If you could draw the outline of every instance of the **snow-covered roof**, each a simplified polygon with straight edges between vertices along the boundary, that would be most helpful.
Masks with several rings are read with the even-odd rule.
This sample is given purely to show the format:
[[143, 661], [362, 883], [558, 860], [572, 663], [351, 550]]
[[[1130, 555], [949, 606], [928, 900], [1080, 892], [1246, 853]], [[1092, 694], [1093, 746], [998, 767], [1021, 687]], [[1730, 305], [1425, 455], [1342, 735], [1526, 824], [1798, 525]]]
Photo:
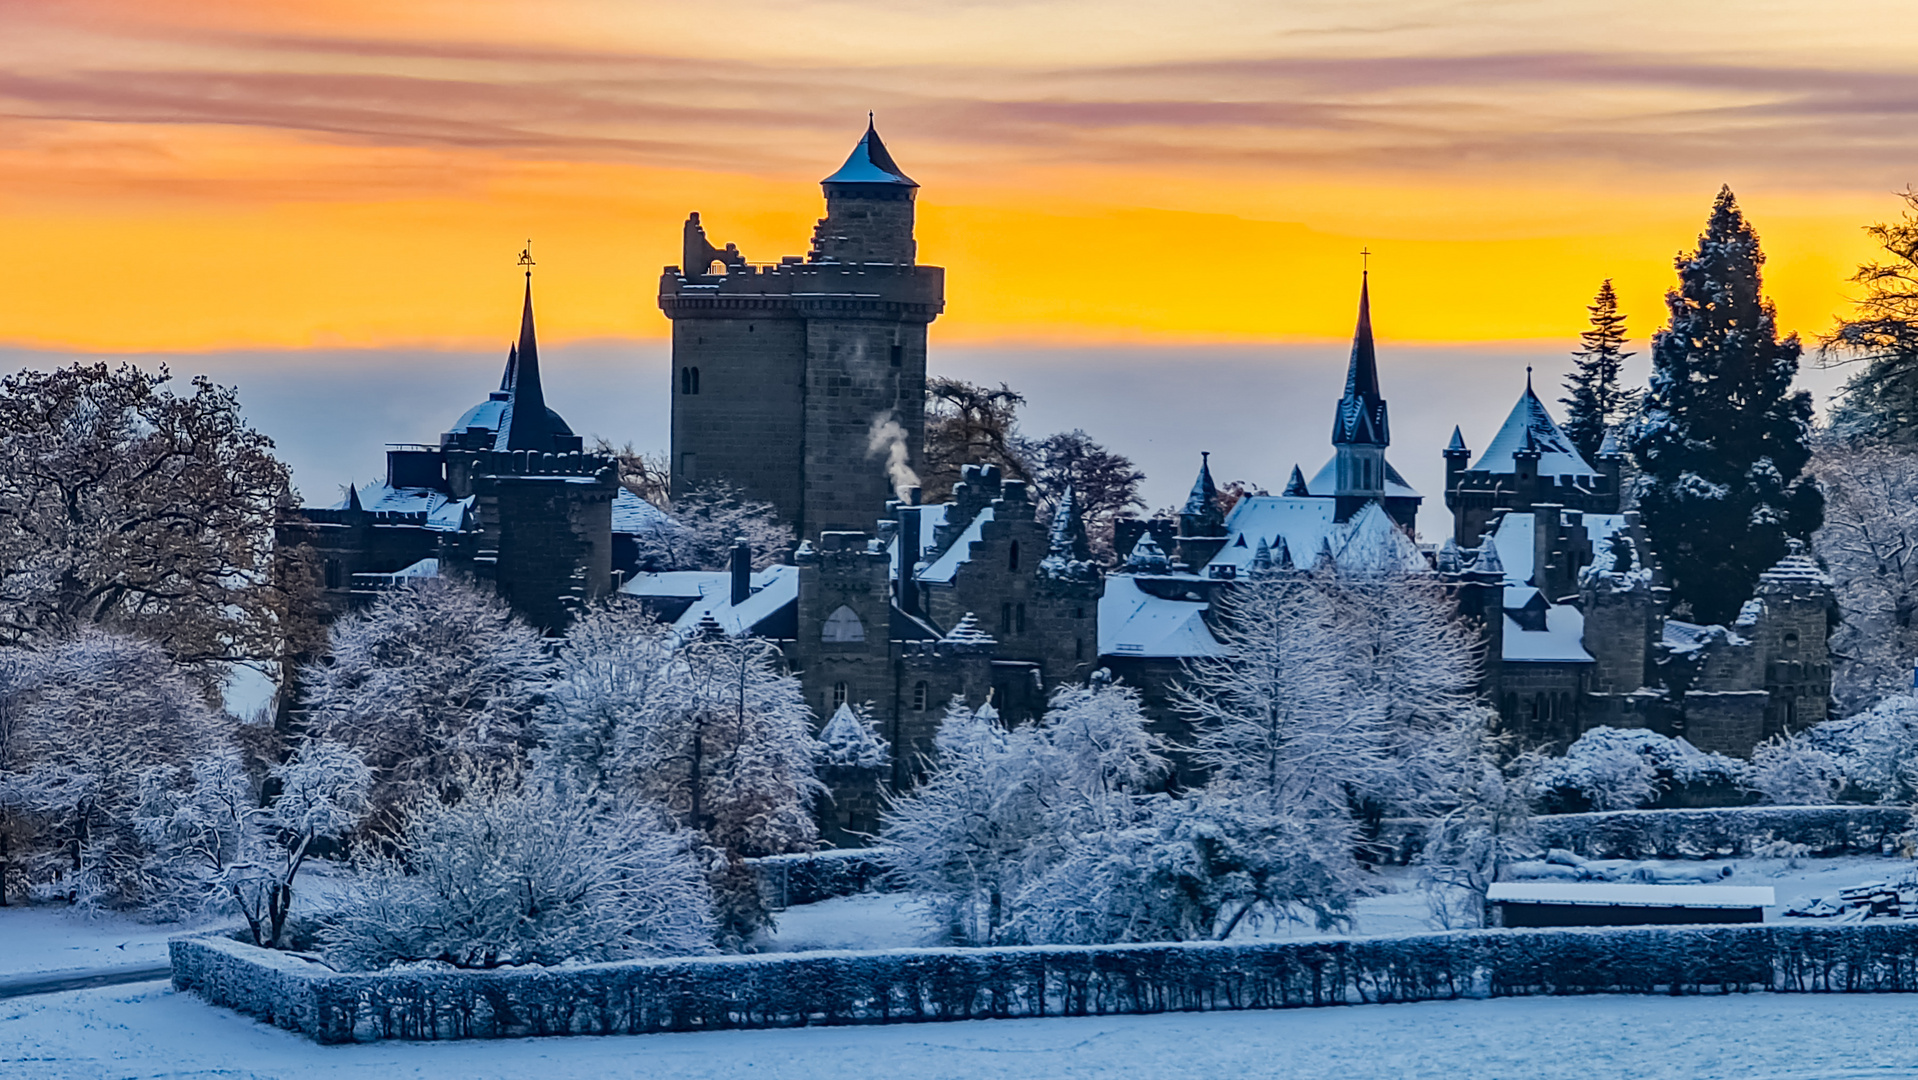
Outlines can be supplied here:
[[1243, 570], [1250, 566], [1261, 540], [1276, 553], [1279, 547], [1276, 539], [1283, 537], [1295, 563], [1308, 564], [1324, 540], [1341, 530], [1335, 521], [1336, 501], [1326, 498], [1271, 496], [1249, 496], [1238, 501], [1226, 518], [1227, 541], [1209, 565], [1231, 565]]
[[906, 176], [890, 155], [873, 126], [869, 124], [868, 130], [841, 167], [821, 182], [826, 184], [855, 183], [891, 184], [906, 187], [918, 187], [915, 181]]
[[[1337, 458], [1335, 454], [1314, 476], [1308, 486], [1311, 496], [1330, 497], [1337, 493]], [[1409, 485], [1390, 462], [1384, 462], [1385, 475], [1384, 495], [1388, 497], [1419, 497], [1419, 493]]]
[[1098, 610], [1099, 654], [1124, 657], [1204, 657], [1220, 654], [1221, 648], [1202, 619], [1206, 602], [1164, 599], [1144, 592], [1129, 575], [1117, 574], [1108, 576]]
[[491, 431], [498, 430], [509, 394], [503, 391], [495, 391], [487, 399], [474, 406], [461, 415], [450, 430], [456, 433], [465, 431], [470, 428], [480, 428]]
[[[745, 634], [789, 604], [795, 603], [798, 596], [799, 567], [790, 565], [776, 565], [752, 574], [752, 594], [736, 607], [731, 602], [731, 576], [723, 572], [707, 575], [710, 580], [700, 585], [700, 595], [674, 623], [675, 629], [685, 633], [693, 633], [701, 623], [709, 618], [729, 637]], [[656, 575], [639, 574], [620, 591], [633, 595], [648, 595], [631, 588], [641, 580]]]
[[420, 578], [431, 578], [439, 576], [439, 560], [435, 558], [427, 558], [387, 575], [395, 579]]
[[[1508, 512], [1501, 516], [1492, 535], [1493, 545], [1504, 568], [1508, 585], [1524, 585], [1530, 583], [1534, 569], [1536, 515], [1530, 513]], [[1588, 513], [1582, 516], [1582, 524], [1592, 544], [1594, 564], [1602, 569], [1609, 569], [1611, 565], [1610, 538], [1626, 525], [1625, 515]]]
[[1548, 605], [1546, 612], [1546, 630], [1528, 631], [1509, 615], [1503, 617], [1502, 659], [1507, 663], [1522, 662], [1592, 663], [1595, 659], [1582, 647], [1583, 613], [1572, 605]]
[[722, 582], [730, 589], [730, 573], [723, 571], [666, 571], [638, 573], [624, 583], [619, 590], [621, 594], [645, 598], [695, 598], [706, 594], [715, 583]]
[[1675, 885], [1570, 882], [1503, 882], [1490, 885], [1487, 901], [1588, 906], [1674, 907], [1703, 908], [1759, 908], [1775, 906], [1775, 889], [1769, 886]]
[[1582, 456], [1528, 385], [1497, 433], [1471, 469], [1499, 474], [1516, 472], [1514, 453], [1526, 445], [1528, 435], [1539, 455], [1536, 471], [1539, 476], [1597, 476], [1597, 472]]
[[612, 529], [613, 533], [634, 534], [652, 531], [673, 524], [672, 517], [622, 486], [616, 493], [612, 507]]
[[[447, 503], [449, 498], [446, 494], [431, 488], [392, 488], [382, 481], [357, 488], [361, 507], [368, 512], [430, 514]], [[349, 509], [350, 498], [343, 497], [332, 509], [340, 510]]]
[[1662, 644], [1673, 653], [1688, 653], [1704, 647], [1712, 641], [1722, 638], [1727, 644], [1736, 645], [1749, 644], [1748, 640], [1734, 633], [1721, 625], [1701, 625], [1668, 618], [1663, 624]]
[[982, 539], [983, 526], [993, 520], [994, 510], [988, 507], [981, 510], [960, 536], [930, 565], [916, 576], [921, 581], [942, 584], [951, 584], [959, 566], [969, 561], [971, 553], [971, 544]]
[[1416, 544], [1378, 502], [1369, 502], [1345, 524], [1342, 537], [1333, 545], [1334, 562], [1342, 573], [1364, 575], [1425, 571], [1430, 568]]
[[474, 497], [470, 496], [462, 500], [447, 500], [430, 512], [425, 527], [431, 530], [449, 532], [457, 531], [462, 525], [466, 511], [473, 503]]

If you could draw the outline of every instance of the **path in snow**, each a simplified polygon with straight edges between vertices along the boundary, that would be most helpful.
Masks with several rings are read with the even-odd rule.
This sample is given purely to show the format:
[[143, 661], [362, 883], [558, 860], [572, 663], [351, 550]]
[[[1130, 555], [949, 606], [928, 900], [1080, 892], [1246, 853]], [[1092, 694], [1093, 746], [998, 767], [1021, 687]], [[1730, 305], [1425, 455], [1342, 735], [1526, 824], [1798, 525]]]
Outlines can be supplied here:
[[324, 1047], [156, 985], [0, 1001], [0, 1076], [25, 1080], [216, 1076], [233, 1080], [326, 1080], [397, 1077], [698, 1080], [752, 1076], [764, 1080], [841, 1080], [848, 1076], [899, 1076], [922, 1080], [1029, 1080], [1033, 1077], [1172, 1080], [1248, 1076], [1281, 1080], [1328, 1077], [1501, 1080], [1707, 1080], [1718, 1077], [1806, 1080], [1918, 1076], [1918, 1044], [1909, 1021], [1918, 1000], [1908, 995], [1771, 995], [1543, 998], [1249, 1012], [631, 1036]]

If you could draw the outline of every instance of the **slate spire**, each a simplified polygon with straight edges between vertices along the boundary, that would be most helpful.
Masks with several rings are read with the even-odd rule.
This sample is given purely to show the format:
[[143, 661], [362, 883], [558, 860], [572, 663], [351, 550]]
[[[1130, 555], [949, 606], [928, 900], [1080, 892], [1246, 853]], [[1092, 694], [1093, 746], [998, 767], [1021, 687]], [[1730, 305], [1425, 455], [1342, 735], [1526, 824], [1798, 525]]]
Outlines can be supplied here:
[[1065, 489], [1054, 512], [1049, 534], [1049, 555], [1071, 561], [1086, 561], [1091, 559], [1089, 541], [1075, 489], [1069, 484]]
[[1290, 477], [1282, 493], [1284, 497], [1298, 498], [1307, 497], [1310, 493], [1300, 468], [1296, 463], [1292, 469]]
[[1188, 537], [1221, 536], [1225, 517], [1222, 500], [1209, 468], [1209, 452], [1202, 452], [1202, 464], [1186, 502], [1180, 513], [1181, 534]]
[[1358, 317], [1349, 364], [1345, 392], [1337, 406], [1332, 442], [1336, 444], [1389, 446], [1389, 430], [1386, 405], [1380, 391], [1369, 303], [1369, 273], [1363, 275]]
[[519, 338], [510, 364], [508, 394], [495, 444], [496, 450], [513, 451], [523, 450], [549, 452], [554, 449], [540, 375], [530, 279], [532, 273], [528, 269]]

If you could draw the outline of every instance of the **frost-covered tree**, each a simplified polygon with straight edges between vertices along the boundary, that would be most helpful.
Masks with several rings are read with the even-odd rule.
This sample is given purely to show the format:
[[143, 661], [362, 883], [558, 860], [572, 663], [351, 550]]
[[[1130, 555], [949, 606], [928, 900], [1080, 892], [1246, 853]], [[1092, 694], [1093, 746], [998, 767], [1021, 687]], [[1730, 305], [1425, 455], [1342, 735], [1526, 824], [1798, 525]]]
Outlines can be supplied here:
[[1913, 664], [1918, 661], [1918, 453], [1885, 445], [1850, 445], [1828, 439], [1819, 446], [1810, 469], [1826, 493], [1825, 523], [1813, 536], [1813, 550], [1829, 570], [1842, 619], [1829, 642], [1833, 668], [1833, 693], [1840, 715], [1848, 715], [1909, 687]]
[[309, 646], [317, 633], [303, 614], [315, 582], [302, 553], [274, 549], [275, 508], [291, 495], [288, 469], [273, 457], [271, 440], [245, 425], [235, 393], [198, 377], [184, 396], [169, 391], [167, 373], [149, 374], [129, 365], [77, 364], [51, 372], [22, 371], [0, 380], [0, 641], [37, 645], [62, 640], [88, 627], [107, 628], [158, 641], [179, 662], [197, 666], [212, 686], [218, 661], [278, 662], [289, 650]]
[[338, 743], [304, 742], [289, 760], [273, 767], [269, 774], [280, 789], [269, 805], [262, 805], [261, 792], [234, 751], [196, 760], [190, 790], [160, 783], [145, 790], [138, 825], [157, 858], [159, 876], [165, 880], [167, 914], [182, 915], [201, 910], [239, 913], [245, 920], [256, 944], [270, 949], [279, 945], [292, 907], [294, 883], [316, 841], [338, 839], [353, 831], [368, 810], [372, 774], [356, 752]]
[[706, 482], [660, 506], [671, 518], [636, 536], [639, 564], [657, 570], [713, 570], [726, 568], [735, 544], [743, 538], [752, 550], [755, 570], [780, 563], [795, 542], [791, 525], [782, 521], [771, 503], [750, 498], [729, 482], [717, 480]]
[[1194, 861], [1171, 825], [1169, 799], [1149, 794], [1169, 768], [1162, 741], [1150, 733], [1137, 691], [1100, 678], [1090, 687], [1060, 689], [1039, 723], [1007, 730], [989, 704], [973, 711], [955, 698], [935, 739], [936, 754], [925, 780], [889, 805], [880, 846], [901, 882], [934, 900], [937, 914], [956, 941], [973, 944], [1025, 942], [1080, 943], [1177, 939], [1208, 935], [1216, 908], [1194, 908], [1194, 891], [1174, 882]]
[[301, 670], [305, 720], [313, 737], [347, 744], [360, 754], [374, 773], [372, 829], [390, 834], [410, 810], [425, 801], [458, 798], [461, 775], [477, 771], [517, 768], [531, 739], [530, 720], [552, 669], [538, 632], [519, 620], [502, 599], [452, 579], [429, 578], [384, 592], [367, 610], [342, 617], [330, 629], [328, 658]]
[[1823, 501], [1816, 484], [1803, 472], [1810, 457], [1810, 394], [1792, 389], [1802, 351], [1795, 335], [1779, 340], [1772, 304], [1762, 296], [1760, 272], [1764, 259], [1755, 233], [1727, 187], [1720, 192], [1696, 251], [1678, 257], [1679, 287], [1667, 294], [1670, 324], [1653, 337], [1651, 384], [1630, 442], [1640, 472], [1637, 496], [1644, 523], [1671, 583], [1673, 599], [1702, 623], [1729, 623], [1752, 592], [1759, 574], [1785, 556], [1788, 538], [1806, 539], [1820, 525]]
[[691, 829], [700, 837], [711, 872], [723, 942], [739, 945], [769, 919], [744, 859], [811, 849], [818, 836], [810, 804], [823, 791], [814, 774], [818, 746], [797, 679], [785, 671], [777, 648], [759, 639], [714, 637], [681, 641], [636, 608], [610, 608], [589, 613], [577, 622], [556, 656], [556, 678], [540, 716], [538, 761], [590, 795], [609, 792], [616, 801], [651, 808], [676, 827]]
[[29, 684], [16, 687], [18, 711], [8, 749], [9, 772], [0, 777], [13, 811], [36, 822], [33, 879], [44, 890], [61, 893], [86, 906], [131, 907], [153, 901], [159, 889], [151, 850], [136, 823], [143, 796], [156, 786], [183, 787], [190, 783], [190, 762], [226, 743], [227, 735], [196, 681], [155, 642], [92, 629], [12, 668], [17, 677], [31, 671]]
[[1850, 279], [1865, 290], [1851, 318], [1841, 318], [1833, 331], [1821, 340], [1821, 353], [1827, 361], [1860, 363], [1864, 366], [1851, 377], [1831, 411], [1831, 425], [1840, 436], [1912, 449], [1918, 448], [1918, 214], [1918, 190], [1899, 193], [1909, 207], [1898, 222], [1874, 224], [1865, 230], [1888, 257], [1863, 264]]
[[604, 807], [549, 777], [514, 780], [468, 775], [465, 797], [452, 806], [428, 801], [408, 823], [395, 856], [372, 861], [321, 929], [322, 952], [336, 968], [370, 971], [398, 963], [435, 961], [466, 968], [693, 954], [711, 950], [713, 930], [710, 897], [691, 833], [670, 829], [645, 809], [619, 810]]
[[1443, 929], [1485, 926], [1486, 897], [1491, 885], [1500, 881], [1506, 867], [1519, 860], [1536, 857], [1539, 848], [1533, 818], [1535, 775], [1545, 759], [1531, 751], [1502, 764], [1494, 741], [1486, 737], [1458, 773], [1461, 785], [1451, 798], [1452, 808], [1431, 821], [1420, 856], [1421, 880], [1434, 921]]
[[1623, 420], [1631, 408], [1633, 394], [1620, 386], [1619, 375], [1624, 360], [1635, 354], [1624, 349], [1627, 339], [1626, 320], [1620, 309], [1611, 278], [1604, 280], [1592, 304], [1588, 306], [1591, 327], [1580, 335], [1581, 347], [1574, 351], [1575, 366], [1564, 382], [1567, 396], [1559, 400], [1567, 407], [1564, 431], [1587, 461], [1594, 461], [1609, 428]]
[[[1852, 716], [1816, 725], [1776, 743], [1763, 771], [1754, 768], [1746, 785], [1764, 794], [1769, 801], [1829, 801], [1833, 798], [1889, 804], [1918, 804], [1918, 697], [1899, 692]], [[1818, 799], [1819, 784], [1830, 784], [1829, 797]]]
[[1366, 885], [1354, 856], [1364, 840], [1364, 822], [1391, 813], [1428, 813], [1442, 806], [1466, 757], [1460, 751], [1482, 740], [1487, 716], [1471, 694], [1479, 673], [1475, 637], [1432, 583], [1393, 572], [1343, 578], [1317, 573], [1258, 576], [1223, 594], [1218, 602], [1220, 654], [1190, 663], [1176, 700], [1195, 725], [1194, 756], [1209, 772], [1203, 809], [1229, 855], [1236, 891], [1222, 933], [1229, 934], [1241, 920], [1290, 919], [1306, 911], [1323, 927], [1339, 923]]

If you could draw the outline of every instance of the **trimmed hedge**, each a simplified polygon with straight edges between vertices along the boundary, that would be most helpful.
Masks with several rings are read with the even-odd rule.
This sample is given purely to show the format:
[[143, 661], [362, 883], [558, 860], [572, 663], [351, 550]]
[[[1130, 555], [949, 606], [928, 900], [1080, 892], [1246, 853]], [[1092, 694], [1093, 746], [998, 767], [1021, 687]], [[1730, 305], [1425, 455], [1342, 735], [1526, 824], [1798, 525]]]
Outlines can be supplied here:
[[775, 856], [748, 860], [762, 897], [776, 910], [869, 891], [894, 891], [887, 879], [888, 865], [877, 851], [869, 849], [838, 849], [805, 854]]
[[[1544, 847], [1566, 849], [1591, 859], [1697, 859], [1750, 857], [1764, 844], [1774, 841], [1805, 845], [1809, 856], [1876, 855], [1898, 851], [1904, 843], [1902, 835], [1914, 827], [1914, 815], [1908, 807], [1829, 805], [1825, 806], [1764, 806], [1708, 809], [1656, 809], [1548, 815], [1533, 818], [1539, 840]], [[1426, 819], [1385, 819], [1377, 836], [1378, 857], [1386, 863], [1409, 865], [1423, 849]]]
[[1278, 1008], [1547, 994], [1751, 992], [1907, 992], [1918, 990], [1918, 926], [1900, 925], [1801, 926], [1795, 925], [1464, 931], [1403, 937], [1289, 942], [835, 952], [643, 961], [549, 969], [335, 973], [295, 957], [218, 937], [179, 938], [170, 943], [176, 987], [323, 1042], [654, 1032]]

